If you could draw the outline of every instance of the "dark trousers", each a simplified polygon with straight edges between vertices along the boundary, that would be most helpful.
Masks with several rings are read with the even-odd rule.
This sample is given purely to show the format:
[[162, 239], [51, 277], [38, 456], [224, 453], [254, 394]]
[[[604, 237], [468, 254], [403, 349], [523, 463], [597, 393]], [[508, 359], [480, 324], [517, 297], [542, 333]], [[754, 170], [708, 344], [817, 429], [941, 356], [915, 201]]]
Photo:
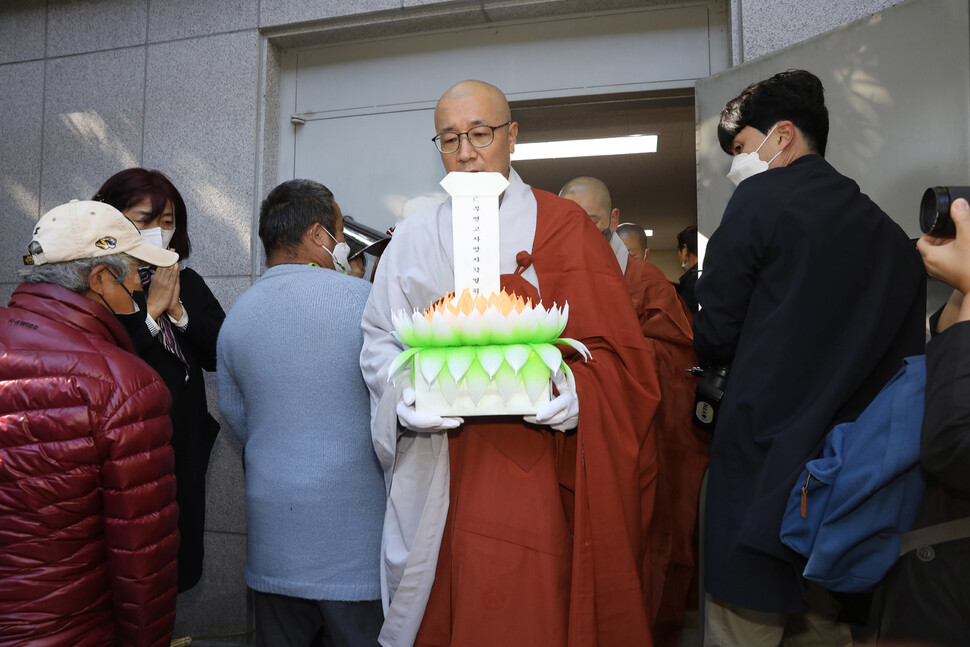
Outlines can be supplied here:
[[312, 600], [254, 591], [256, 646], [264, 647], [375, 647], [383, 622], [382, 604], [380, 600], [348, 602], [344, 601]]

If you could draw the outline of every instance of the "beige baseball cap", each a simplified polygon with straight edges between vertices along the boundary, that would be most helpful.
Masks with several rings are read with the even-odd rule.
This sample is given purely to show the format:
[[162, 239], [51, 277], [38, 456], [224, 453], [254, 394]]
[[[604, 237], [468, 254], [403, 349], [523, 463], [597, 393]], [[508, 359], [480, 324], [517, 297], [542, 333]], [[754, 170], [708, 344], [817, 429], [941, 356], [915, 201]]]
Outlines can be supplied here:
[[152, 245], [143, 239], [139, 231], [120, 211], [109, 205], [101, 202], [72, 200], [49, 211], [41, 217], [34, 228], [32, 240], [28, 247], [29, 254], [23, 257], [24, 265], [39, 265], [125, 253], [145, 263], [160, 267], [172, 266], [179, 258], [177, 253]]

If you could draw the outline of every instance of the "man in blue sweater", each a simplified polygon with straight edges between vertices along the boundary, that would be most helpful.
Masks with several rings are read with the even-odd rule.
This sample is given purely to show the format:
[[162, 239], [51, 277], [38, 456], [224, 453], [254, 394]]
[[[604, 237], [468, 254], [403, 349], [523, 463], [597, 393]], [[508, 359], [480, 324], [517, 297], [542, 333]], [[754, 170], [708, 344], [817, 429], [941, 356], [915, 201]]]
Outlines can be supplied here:
[[290, 180], [273, 189], [260, 208], [259, 235], [265, 248], [269, 269], [236, 302], [226, 318], [217, 343], [219, 400], [222, 415], [244, 446], [247, 503], [248, 555], [245, 580], [255, 592], [256, 645], [307, 647], [321, 638], [334, 646], [375, 645], [383, 620], [380, 596], [379, 560], [385, 503], [384, 475], [371, 444], [369, 398], [358, 363], [362, 341], [361, 316], [370, 288], [366, 281], [349, 276], [348, 249], [342, 234], [343, 216], [329, 189], [311, 180]]

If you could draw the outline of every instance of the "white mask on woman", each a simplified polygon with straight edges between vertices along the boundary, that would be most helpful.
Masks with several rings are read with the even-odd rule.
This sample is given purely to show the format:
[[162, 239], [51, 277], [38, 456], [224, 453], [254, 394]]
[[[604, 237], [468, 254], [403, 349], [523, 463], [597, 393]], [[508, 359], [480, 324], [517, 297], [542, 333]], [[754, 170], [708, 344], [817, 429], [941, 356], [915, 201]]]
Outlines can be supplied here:
[[777, 124], [770, 129], [762, 142], [754, 152], [750, 153], [741, 153], [735, 156], [732, 161], [731, 168], [726, 177], [733, 182], [737, 187], [741, 182], [747, 178], [767, 170], [772, 162], [781, 154], [782, 150], [779, 150], [773, 158], [767, 162], [763, 161], [757, 153], [768, 139], [775, 128]]
[[168, 249], [175, 232], [175, 228], [167, 229], [160, 227], [151, 228], [140, 230], [140, 233], [144, 240], [150, 244], [164, 249]]

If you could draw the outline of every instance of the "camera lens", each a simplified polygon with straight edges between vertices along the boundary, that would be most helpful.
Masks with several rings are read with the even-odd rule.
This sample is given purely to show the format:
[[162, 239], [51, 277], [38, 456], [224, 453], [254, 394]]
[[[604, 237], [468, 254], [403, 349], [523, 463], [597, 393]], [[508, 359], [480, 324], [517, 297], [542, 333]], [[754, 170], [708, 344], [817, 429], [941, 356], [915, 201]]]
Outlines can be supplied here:
[[949, 215], [951, 201], [962, 197], [970, 201], [970, 187], [936, 187], [928, 188], [924, 193], [921, 201], [919, 217], [921, 230], [925, 233], [938, 236], [947, 237], [955, 236], [955, 227]]

